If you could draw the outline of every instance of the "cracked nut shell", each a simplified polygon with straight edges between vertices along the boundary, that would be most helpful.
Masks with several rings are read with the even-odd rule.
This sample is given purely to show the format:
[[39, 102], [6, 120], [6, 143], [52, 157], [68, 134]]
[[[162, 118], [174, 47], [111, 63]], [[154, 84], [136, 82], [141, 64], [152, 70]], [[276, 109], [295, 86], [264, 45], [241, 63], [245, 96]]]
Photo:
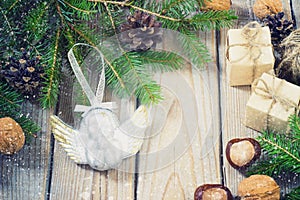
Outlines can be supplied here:
[[241, 170], [247, 167], [260, 157], [261, 153], [261, 149], [260, 145], [255, 139], [251, 138], [236, 138], [231, 140], [227, 143], [226, 150], [226, 157], [229, 163], [233, 168]]
[[194, 200], [233, 200], [233, 197], [230, 190], [226, 187], [224, 185], [218, 184], [205, 184], [200, 186], [196, 189], [196, 190], [194, 194]]
[[204, 0], [204, 4], [205, 6], [200, 10], [219, 10], [217, 11], [226, 10], [230, 10], [230, 8], [232, 4], [231, 0]]
[[255, 199], [266, 200], [279, 200], [280, 198], [280, 188], [273, 178], [270, 177], [265, 175], [253, 175], [241, 181], [238, 186], [238, 196], [239, 196], [244, 200], [251, 200]]
[[267, 16], [272, 14], [276, 14], [283, 11], [283, 6], [281, 0], [258, 0], [254, 3], [253, 7], [253, 11], [256, 16], [260, 19], [262, 19]]
[[10, 155], [15, 153], [20, 150], [23, 146], [25, 142], [25, 136], [21, 127], [16, 121], [11, 118], [7, 117], [3, 118], [0, 118], [0, 153], [6, 154]]

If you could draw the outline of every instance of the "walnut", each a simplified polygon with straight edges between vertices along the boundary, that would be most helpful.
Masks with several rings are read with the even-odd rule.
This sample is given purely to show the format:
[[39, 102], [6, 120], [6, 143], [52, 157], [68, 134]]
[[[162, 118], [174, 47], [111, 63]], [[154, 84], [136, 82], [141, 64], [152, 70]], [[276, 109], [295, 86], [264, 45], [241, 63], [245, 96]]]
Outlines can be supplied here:
[[283, 11], [283, 6], [281, 0], [258, 0], [254, 3], [253, 7], [253, 11], [256, 16], [260, 19], [262, 19], [269, 15], [274, 14], [276, 14]]
[[25, 142], [25, 136], [21, 127], [16, 121], [11, 118], [7, 117], [0, 119], [0, 152], [4, 154], [13, 154], [20, 150], [23, 146]]
[[255, 199], [266, 200], [279, 200], [280, 198], [280, 188], [273, 178], [270, 177], [265, 175], [253, 175], [248, 178], [242, 180], [238, 186], [238, 194], [241, 198], [241, 200], [251, 200]]
[[232, 3], [231, 0], [214, 0], [208, 1], [210, 0], [204, 0], [204, 4], [205, 6], [201, 9], [204, 10], [229, 10], [231, 6]]

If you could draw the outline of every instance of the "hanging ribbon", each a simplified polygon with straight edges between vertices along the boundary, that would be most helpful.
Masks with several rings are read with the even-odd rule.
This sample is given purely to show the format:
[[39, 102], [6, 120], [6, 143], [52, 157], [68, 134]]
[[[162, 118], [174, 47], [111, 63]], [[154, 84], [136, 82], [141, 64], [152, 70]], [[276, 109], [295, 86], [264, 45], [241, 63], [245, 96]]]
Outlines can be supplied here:
[[[105, 87], [105, 68], [103, 56], [99, 49], [90, 45], [82, 43], [77, 43], [69, 50], [68, 54], [68, 58], [75, 75], [84, 92], [89, 100], [91, 106], [76, 105], [74, 111], [77, 112], [84, 112], [88, 111], [91, 107], [101, 107], [110, 109], [114, 109], [117, 107], [115, 102], [108, 102], [102, 103]], [[73, 49], [77, 46], [86, 46], [94, 48], [99, 54], [101, 59], [102, 64], [102, 68], [99, 81], [96, 92], [96, 95], [95, 95], [85, 77], [78, 63], [74, 54]]]

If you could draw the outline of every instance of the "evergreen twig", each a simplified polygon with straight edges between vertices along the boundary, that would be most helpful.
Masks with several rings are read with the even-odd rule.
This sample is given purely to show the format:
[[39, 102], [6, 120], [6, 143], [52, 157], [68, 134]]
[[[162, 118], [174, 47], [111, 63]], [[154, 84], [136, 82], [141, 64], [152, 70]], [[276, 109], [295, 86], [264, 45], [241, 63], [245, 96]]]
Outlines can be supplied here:
[[[289, 119], [289, 123], [290, 131], [288, 135], [277, 133], [265, 131], [257, 139], [262, 147], [266, 158], [262, 160], [251, 167], [247, 171], [247, 175], [258, 174], [263, 174], [271, 176], [277, 176], [283, 173], [293, 173], [300, 174], [300, 153], [299, 149], [300, 141], [300, 117], [296, 115], [292, 115]], [[287, 199], [293, 199], [293, 196], [299, 194], [300, 188], [298, 187], [289, 194]]]
[[284, 200], [295, 200], [299, 199], [300, 195], [300, 185], [299, 187], [293, 188], [285, 197], [284, 195]]
[[25, 135], [26, 141], [30, 140], [30, 138], [36, 134], [40, 129], [40, 127], [38, 126], [31, 120], [22, 114], [21, 109], [21, 105], [24, 101], [21, 94], [18, 93], [11, 88], [6, 84], [2, 83], [0, 83], [0, 109], [1, 107], [0, 114], [0, 118], [6, 117], [10, 117], [14, 119], [15, 121], [19, 123], [23, 130]]
[[59, 40], [61, 32], [60, 28], [59, 30], [58, 28], [53, 46], [50, 51], [51, 57], [50, 64], [50, 68], [49, 66], [46, 70], [47, 78], [47, 82], [45, 82], [46, 87], [43, 88], [43, 98], [42, 105], [44, 108], [48, 108], [55, 104], [56, 100], [57, 100], [58, 90], [58, 83], [59, 85], [58, 78], [58, 71], [59, 73], [57, 61], [58, 57]]
[[[36, 49], [36, 53], [41, 55], [46, 69], [46, 78], [41, 99], [41, 103], [43, 107], [48, 108], [55, 105], [58, 94], [59, 74], [61, 67], [66, 65], [65, 61], [68, 49], [74, 44], [80, 42], [87, 43], [99, 49], [103, 52], [105, 62], [108, 69], [107, 82], [113, 84], [109, 87], [117, 89], [117, 93], [129, 95], [129, 91], [143, 98], [142, 102], [147, 103], [153, 103], [160, 99], [159, 87], [151, 78], [151, 74], [154, 70], [167, 71], [173, 71], [181, 68], [178, 65], [180, 59], [173, 54], [169, 54], [169, 60], [176, 63], [172, 64], [168, 62], [163, 63], [167, 55], [162, 52], [152, 53], [153, 67], [143, 68], [141, 66], [150, 62], [150, 57], [140, 52], [133, 55], [123, 50], [120, 45], [118, 49], [122, 57], [116, 60], [104, 51], [107, 51], [100, 46], [98, 46], [99, 42], [119, 33], [118, 27], [127, 20], [125, 16], [137, 10], [156, 16], [157, 20], [162, 21], [162, 27], [186, 34], [187, 38], [181, 38], [182, 48], [185, 55], [189, 55], [193, 59], [193, 63], [201, 66], [210, 61], [209, 53], [205, 45], [199, 41], [194, 31], [201, 30], [207, 30], [231, 25], [232, 20], [237, 18], [232, 11], [199, 11], [203, 4], [203, 0], [171, 0], [153, 3], [151, 4], [146, 1], [136, 1], [132, 0], [128, 1], [98, 0], [98, 3], [89, 1], [73, 0], [50, 0], [46, 2], [39, 0], [29, 0], [25, 2], [19, 3], [19, 0], [8, 0], [1, 3], [0, 7], [10, 12], [1, 13], [8, 17], [5, 23], [5, 17], [0, 20], [5, 26], [0, 32], [0, 47], [9, 46], [11, 51], [15, 51], [16, 49], [32, 47]], [[0, 53], [2, 58], [6, 57], [12, 52]], [[94, 23], [93, 27], [86, 25], [88, 20]], [[24, 19], [17, 18], [21, 11]], [[13, 34], [9, 35], [6, 30], [10, 30], [10, 26]], [[76, 57], [83, 59], [79, 56], [79, 52], [75, 52]], [[129, 73], [134, 77], [127, 80]], [[124, 66], [130, 68], [123, 71]], [[143, 69], [145, 72], [138, 71]], [[148, 59], [144, 61], [141, 58]]]

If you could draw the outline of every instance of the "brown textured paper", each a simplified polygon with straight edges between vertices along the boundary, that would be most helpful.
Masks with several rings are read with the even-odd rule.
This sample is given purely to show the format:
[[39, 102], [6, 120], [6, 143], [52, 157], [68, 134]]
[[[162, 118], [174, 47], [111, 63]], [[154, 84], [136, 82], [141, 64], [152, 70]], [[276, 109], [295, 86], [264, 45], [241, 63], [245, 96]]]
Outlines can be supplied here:
[[[285, 102], [280, 101], [273, 98], [267, 98], [263, 95], [252, 92], [246, 106], [246, 111], [245, 124], [249, 127], [258, 131], [269, 130], [267, 129], [277, 132], [287, 132], [288, 128], [288, 120], [290, 115], [294, 114], [299, 112], [300, 98], [300, 87], [283, 80], [275, 77], [264, 72], [260, 79], [261, 79], [266, 83], [269, 88], [272, 88], [276, 96], [285, 101]], [[258, 81], [257, 88], [265, 88], [265, 87], [262, 81]]]
[[[230, 86], [251, 85], [254, 80], [262, 75], [262, 73], [266, 72], [272, 69], [275, 61], [272, 48], [271, 41], [270, 31], [268, 27], [264, 27], [262, 28], [250, 28], [250, 30], [254, 32], [257, 31], [258, 33], [253, 40], [245, 37], [242, 33], [243, 33], [243, 29], [230, 29], [228, 32], [227, 44], [228, 48], [226, 63], [227, 63], [227, 74], [229, 81]], [[258, 57], [255, 61], [254, 57]]]

